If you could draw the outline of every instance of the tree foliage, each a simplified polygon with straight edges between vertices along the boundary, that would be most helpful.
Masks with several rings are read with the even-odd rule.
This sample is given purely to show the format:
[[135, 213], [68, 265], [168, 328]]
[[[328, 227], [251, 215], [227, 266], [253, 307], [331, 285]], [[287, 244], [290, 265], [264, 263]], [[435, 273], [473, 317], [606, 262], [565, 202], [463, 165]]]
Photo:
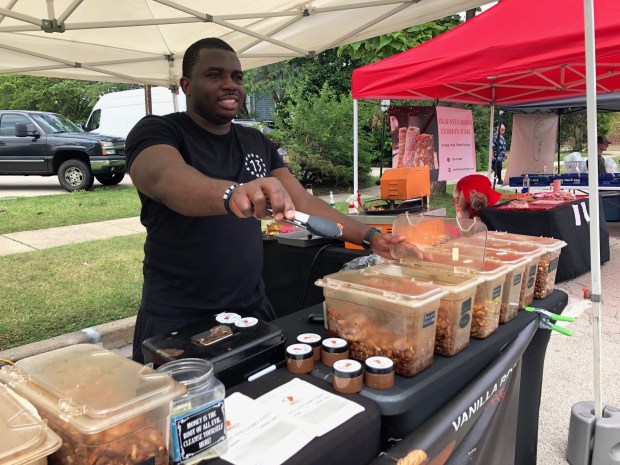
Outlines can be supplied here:
[[10, 75], [0, 75], [0, 109], [36, 110], [60, 113], [77, 123], [85, 122], [93, 106], [101, 95], [110, 92], [138, 87], [137, 85], [73, 80], [30, 76]]
[[405, 51], [437, 36], [458, 25], [462, 22], [459, 15], [453, 15], [433, 22], [429, 22], [414, 26], [403, 30], [390, 33], [358, 42], [341, 46], [337, 50], [338, 55], [347, 55], [354, 60], [360, 60], [366, 64], [380, 60]]

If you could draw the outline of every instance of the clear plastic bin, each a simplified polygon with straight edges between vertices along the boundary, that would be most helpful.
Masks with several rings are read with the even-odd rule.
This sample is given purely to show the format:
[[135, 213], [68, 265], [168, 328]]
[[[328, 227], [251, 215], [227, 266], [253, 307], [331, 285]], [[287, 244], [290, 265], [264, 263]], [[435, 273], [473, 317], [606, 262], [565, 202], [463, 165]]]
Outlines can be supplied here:
[[406, 376], [413, 376], [432, 364], [433, 358], [437, 312], [441, 298], [447, 293], [438, 284], [419, 282], [410, 278], [380, 273], [371, 267], [359, 270], [343, 271], [325, 276], [314, 284], [323, 287], [328, 328], [331, 335], [341, 337], [350, 343], [350, 357], [362, 361], [372, 356], [386, 356], [393, 360], [396, 373]]
[[539, 260], [534, 293], [534, 298], [541, 299], [546, 297], [553, 291], [561, 249], [567, 245], [564, 241], [553, 238], [533, 236], [510, 233], [490, 231], [488, 234], [490, 238], [498, 240], [504, 240], [514, 242], [524, 242], [542, 248], [544, 251]]
[[500, 312], [499, 323], [505, 323], [515, 318], [519, 309], [519, 301], [525, 268], [529, 261], [521, 255], [507, 250], [502, 250], [487, 248], [486, 257], [492, 259], [502, 262], [510, 268], [506, 275], [503, 288]]
[[477, 270], [477, 275], [485, 279], [482, 283], [478, 285], [474, 301], [474, 306], [471, 329], [471, 336], [480, 339], [486, 338], [497, 330], [499, 322], [505, 277], [510, 268], [505, 265], [492, 259], [487, 259], [480, 270]]
[[525, 267], [520, 293], [518, 306], [519, 310], [532, 304], [534, 294], [538, 265], [540, 258], [545, 252], [543, 249], [535, 245], [522, 242], [516, 242], [488, 239], [487, 243], [489, 248], [499, 249], [509, 251], [518, 254], [527, 260]]
[[469, 345], [473, 303], [477, 285], [483, 281], [470, 270], [464, 270], [457, 272], [436, 267], [421, 262], [407, 266], [400, 266], [395, 264], [381, 265], [375, 267], [378, 271], [388, 274], [410, 277], [420, 281], [429, 281], [440, 285], [447, 293], [441, 298], [437, 316], [435, 343], [435, 353], [446, 356], [452, 356], [463, 350]]
[[47, 465], [47, 456], [60, 448], [61, 444], [61, 438], [53, 432], [41, 418], [32, 404], [12, 391], [7, 387], [0, 384], [0, 434], [2, 440], [2, 447], [0, 447], [0, 463], [4, 465]]
[[392, 256], [400, 260], [402, 264], [413, 268], [417, 263], [423, 262], [428, 266], [438, 267], [446, 272], [461, 273], [467, 270], [482, 279], [477, 286], [474, 301], [470, 335], [477, 338], [485, 338], [498, 328], [504, 279], [509, 268], [500, 262], [485, 260], [487, 233], [486, 226], [478, 219], [467, 219], [427, 217], [423, 215], [418, 216], [405, 214], [397, 216], [393, 225], [393, 236], [405, 236], [405, 242], [391, 247]]
[[172, 400], [186, 391], [185, 387], [164, 373], [158, 373], [150, 367], [142, 365], [96, 345], [88, 344], [77, 344], [20, 360], [13, 367], [5, 366], [0, 369], [0, 380], [33, 404], [50, 426], [62, 439], [62, 447], [50, 456], [51, 463], [65, 465], [97, 465], [101, 463], [136, 465], [142, 464], [163, 465], [168, 464], [168, 423]]

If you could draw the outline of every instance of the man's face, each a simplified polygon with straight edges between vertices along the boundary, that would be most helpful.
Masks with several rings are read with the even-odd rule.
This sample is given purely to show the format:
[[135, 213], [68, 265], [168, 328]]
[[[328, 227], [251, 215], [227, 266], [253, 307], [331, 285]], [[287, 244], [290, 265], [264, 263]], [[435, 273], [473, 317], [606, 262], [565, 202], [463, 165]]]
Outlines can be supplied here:
[[599, 143], [598, 146], [598, 153], [601, 154], [608, 148], [609, 144], [605, 143]]
[[218, 49], [202, 49], [189, 77], [185, 77], [181, 79], [182, 88], [188, 99], [188, 108], [196, 113], [210, 123], [218, 126], [229, 123], [236, 115], [245, 98], [245, 90], [243, 82], [243, 74], [239, 60], [235, 53]]

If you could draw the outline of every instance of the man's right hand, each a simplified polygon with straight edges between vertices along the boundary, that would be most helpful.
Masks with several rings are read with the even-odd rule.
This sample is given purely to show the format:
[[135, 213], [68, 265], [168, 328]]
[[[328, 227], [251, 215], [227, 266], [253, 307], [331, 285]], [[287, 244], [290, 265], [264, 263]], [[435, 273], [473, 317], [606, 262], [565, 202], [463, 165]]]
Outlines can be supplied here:
[[247, 218], [252, 217], [260, 219], [272, 216], [267, 213], [268, 203], [272, 210], [273, 216], [276, 220], [280, 220], [284, 218], [291, 220], [295, 218], [295, 207], [288, 193], [279, 180], [273, 177], [267, 177], [263, 178], [259, 178], [239, 186], [235, 189], [230, 198], [229, 205], [232, 212], [237, 216], [241, 218]]

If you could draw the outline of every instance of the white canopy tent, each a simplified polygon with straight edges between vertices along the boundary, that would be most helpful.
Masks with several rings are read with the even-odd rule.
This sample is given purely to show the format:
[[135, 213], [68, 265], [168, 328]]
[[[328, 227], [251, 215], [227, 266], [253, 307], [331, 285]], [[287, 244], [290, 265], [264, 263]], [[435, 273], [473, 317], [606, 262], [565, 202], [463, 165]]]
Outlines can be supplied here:
[[180, 79], [183, 51], [196, 40], [207, 37], [218, 37], [229, 43], [237, 52], [244, 70], [296, 57], [311, 57], [330, 48], [376, 36], [475, 8], [487, 2], [480, 0], [265, 0], [258, 2], [235, 0], [0, 0], [0, 73], [19, 74], [98, 81], [138, 83], [176, 88]]

